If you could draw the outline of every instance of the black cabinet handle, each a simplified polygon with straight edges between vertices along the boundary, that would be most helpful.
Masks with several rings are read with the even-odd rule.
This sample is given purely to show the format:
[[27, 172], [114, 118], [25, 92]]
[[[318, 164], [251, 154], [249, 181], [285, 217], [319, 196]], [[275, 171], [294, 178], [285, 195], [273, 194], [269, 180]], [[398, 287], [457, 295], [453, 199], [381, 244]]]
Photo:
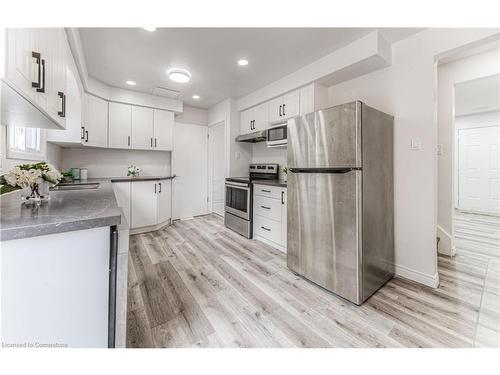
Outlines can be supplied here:
[[41, 87], [41, 54], [37, 52], [32, 51], [32, 58], [36, 59], [36, 63], [38, 67], [38, 75], [37, 80], [36, 82], [32, 82], [32, 87], [37, 89]]
[[282, 107], [283, 111], [281, 112], [283, 112], [283, 116], [285, 116], [285, 108], [286, 104], [283, 104], [283, 109]]
[[151, 136], [150, 141], [150, 146], [152, 149], [153, 145], [153, 139]]
[[282, 191], [281, 194], [281, 203], [284, 204], [284, 191]]
[[41, 66], [42, 70], [41, 75], [42, 73], [41, 80], [41, 87], [37, 88], [36, 91], [41, 93], [45, 93], [45, 61], [43, 58], [41, 61]]
[[263, 226], [261, 226], [261, 228], [267, 231], [271, 231], [272, 230]]
[[154, 187], [154, 191], [156, 195], [157, 192], [157, 185], [155, 182]]
[[131, 138], [129, 134], [128, 139], [128, 146], [132, 145], [131, 144]]
[[156, 149], [157, 145], [157, 139], [155, 136], [154, 142], [154, 146]]
[[261, 206], [261, 208], [265, 209], [270, 210], [270, 207], [265, 206]]
[[66, 95], [62, 92], [58, 92], [58, 95], [61, 100], [61, 107], [62, 105], [61, 111], [58, 111], [58, 114], [59, 116], [64, 118], [65, 117], [66, 105]]
[[161, 186], [163, 185], [161, 183], [157, 184], [159, 185], [159, 193], [163, 192], [162, 191]]
[[88, 130], [85, 130], [86, 137], [85, 142], [88, 142], [89, 138], [89, 134]]
[[84, 140], [85, 138], [85, 127], [83, 126], [81, 126], [81, 140]]
[[261, 189], [262, 192], [271, 193], [271, 191], [269, 190], [265, 190]]
[[282, 105], [280, 105], [279, 110], [279, 115], [281, 118], [282, 114]]

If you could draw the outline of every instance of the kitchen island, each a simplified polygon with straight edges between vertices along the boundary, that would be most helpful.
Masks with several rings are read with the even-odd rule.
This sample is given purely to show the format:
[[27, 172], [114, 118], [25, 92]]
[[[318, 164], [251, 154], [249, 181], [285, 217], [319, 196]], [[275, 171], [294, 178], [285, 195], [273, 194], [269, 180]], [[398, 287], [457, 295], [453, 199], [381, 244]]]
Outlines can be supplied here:
[[50, 201], [37, 206], [28, 206], [21, 204], [19, 191], [3, 195], [1, 199], [0, 239], [1, 305], [0, 337], [4, 346], [108, 347], [123, 346], [125, 337], [127, 263], [128, 251], [128, 225], [116, 200], [110, 179], [93, 179], [94, 188], [77, 188], [50, 192]]

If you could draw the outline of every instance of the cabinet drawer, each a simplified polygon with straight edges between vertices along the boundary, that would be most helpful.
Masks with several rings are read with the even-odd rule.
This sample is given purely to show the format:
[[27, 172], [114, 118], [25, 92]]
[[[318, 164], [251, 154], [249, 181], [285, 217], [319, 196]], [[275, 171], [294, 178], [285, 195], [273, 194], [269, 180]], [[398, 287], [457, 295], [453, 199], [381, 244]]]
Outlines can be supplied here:
[[258, 215], [277, 221], [281, 221], [281, 214], [282, 208], [281, 201], [276, 199], [264, 196], [256, 195], [254, 199], [254, 214]]
[[255, 184], [254, 187], [254, 194], [257, 195], [276, 199], [281, 201], [281, 192], [284, 190], [281, 187], [264, 185]]
[[281, 244], [281, 222], [272, 220], [258, 215], [254, 215], [254, 234], [264, 238], [273, 242], [277, 244]]

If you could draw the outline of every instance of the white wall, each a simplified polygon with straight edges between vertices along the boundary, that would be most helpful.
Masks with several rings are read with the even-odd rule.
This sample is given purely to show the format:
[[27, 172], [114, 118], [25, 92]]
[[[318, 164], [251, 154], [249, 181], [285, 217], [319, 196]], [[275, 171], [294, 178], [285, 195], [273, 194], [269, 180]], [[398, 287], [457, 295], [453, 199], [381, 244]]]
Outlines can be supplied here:
[[500, 50], [495, 49], [438, 66], [438, 80], [437, 84], [438, 90], [438, 144], [442, 145], [442, 154], [438, 156], [438, 213], [437, 228], [440, 239], [439, 250], [442, 254], [454, 255], [453, 223], [454, 207], [453, 165], [454, 161], [454, 152], [453, 147], [455, 140], [454, 122], [455, 84], [495, 74], [500, 71]]
[[126, 176], [128, 165], [136, 165], [140, 170], [140, 175], [150, 176], [165, 175], [170, 175], [171, 169], [171, 153], [162, 151], [119, 150], [107, 149], [88, 149], [62, 148], [62, 169], [65, 171], [73, 167], [84, 168], [88, 168], [88, 172], [89, 178], [102, 177], [117, 177]]
[[182, 113], [176, 114], [175, 119], [176, 122], [200, 125], [208, 125], [208, 111], [204, 109], [195, 108], [193, 107], [189, 107], [185, 106]]
[[[435, 287], [438, 282], [436, 246], [437, 200], [437, 161], [436, 78], [437, 72], [436, 59], [465, 46], [499, 33], [497, 29], [427, 29], [409, 38], [394, 44], [392, 50], [393, 64], [388, 68], [333, 86], [329, 88], [330, 104], [335, 105], [359, 99], [374, 107], [391, 114], [395, 116], [394, 141], [395, 233], [395, 252], [396, 272], [402, 276]], [[410, 151], [411, 138], [420, 138], [424, 148], [420, 151]]]
[[266, 142], [259, 142], [252, 145], [252, 163], [278, 163], [280, 168], [280, 177], [283, 178], [282, 167], [287, 166], [287, 148], [269, 148], [266, 146]]

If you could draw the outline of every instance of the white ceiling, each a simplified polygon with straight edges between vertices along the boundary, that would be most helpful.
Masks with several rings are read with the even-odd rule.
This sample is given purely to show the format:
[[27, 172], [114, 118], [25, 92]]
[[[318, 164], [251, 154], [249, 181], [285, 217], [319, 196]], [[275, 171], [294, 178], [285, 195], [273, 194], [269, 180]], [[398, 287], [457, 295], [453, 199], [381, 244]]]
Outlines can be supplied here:
[[461, 83], [455, 85], [455, 115], [458, 116], [491, 111], [500, 110], [500, 74], [489, 76]]
[[[374, 30], [373, 28], [231, 28], [160, 28], [152, 33], [139, 28], [79, 28], [89, 75], [109, 85], [150, 93], [158, 86], [180, 91], [181, 97], [186, 105], [201, 108], [208, 108], [228, 97], [236, 98], [252, 92], [358, 39]], [[379, 29], [386, 39], [393, 43], [421, 31], [421, 29], [406, 28], [388, 29]], [[186, 84], [174, 83], [168, 79], [166, 71], [173, 66], [188, 69], [192, 75], [191, 81]], [[249, 60], [249, 65], [245, 67], [238, 66], [236, 61], [241, 58]], [[132, 87], [125, 84], [125, 80], [133, 80], [138, 84]], [[195, 100], [190, 97], [194, 94], [200, 95], [201, 100]]]

